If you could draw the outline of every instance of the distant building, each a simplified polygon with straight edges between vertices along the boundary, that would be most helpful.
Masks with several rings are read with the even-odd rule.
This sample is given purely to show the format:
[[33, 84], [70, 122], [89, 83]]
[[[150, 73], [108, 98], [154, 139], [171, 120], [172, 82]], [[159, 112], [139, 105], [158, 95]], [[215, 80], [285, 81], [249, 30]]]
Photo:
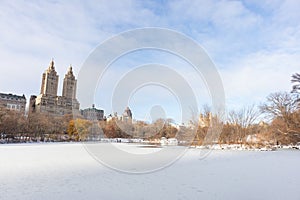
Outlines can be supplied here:
[[112, 114], [110, 114], [106, 117], [104, 117], [105, 121], [109, 122], [110, 121], [116, 120], [119, 118], [117, 117], [112, 116]]
[[115, 111], [114, 114], [110, 114], [106, 117], [105, 118], [107, 122], [115, 120], [119, 121], [128, 122], [132, 123], [133, 121], [132, 116], [132, 112], [129, 107], [125, 107], [127, 108], [125, 109], [122, 115], [118, 115], [117, 111], [116, 113]]
[[72, 70], [72, 66], [70, 66], [64, 78], [63, 83], [63, 87], [62, 96], [57, 96], [58, 85], [58, 81], [59, 77], [55, 70], [54, 61], [52, 60], [47, 70], [43, 73], [40, 94], [37, 96], [32, 95], [30, 99], [30, 109], [29, 107], [30, 112], [35, 112], [51, 114], [57, 115], [74, 114], [79, 114], [79, 103], [76, 98], [77, 79], [76, 80]]
[[88, 109], [81, 110], [81, 114], [85, 119], [90, 120], [103, 120], [104, 118], [104, 110], [98, 109], [96, 109], [94, 104], [93, 103], [92, 108], [86, 108]]
[[121, 119], [123, 120], [121, 121], [128, 122], [132, 122], [132, 113], [130, 109], [128, 108], [130, 107], [126, 107], [126, 108], [123, 114]]
[[26, 103], [26, 99], [24, 93], [22, 96], [11, 94], [0, 93], [0, 107], [9, 109], [10, 110], [14, 110], [19, 111], [24, 114], [25, 114]]
[[38, 96], [32, 95], [30, 97], [29, 104], [29, 108], [28, 113], [34, 113], [36, 111], [35, 106], [36, 108], [35, 104], [35, 101], [37, 97]]

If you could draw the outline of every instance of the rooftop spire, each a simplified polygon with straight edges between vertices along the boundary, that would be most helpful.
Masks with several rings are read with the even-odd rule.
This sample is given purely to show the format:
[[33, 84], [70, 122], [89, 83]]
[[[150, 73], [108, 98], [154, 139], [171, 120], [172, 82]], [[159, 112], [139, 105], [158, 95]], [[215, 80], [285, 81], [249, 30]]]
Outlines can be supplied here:
[[71, 63], [70, 65], [67, 73], [69, 75], [73, 75], [72, 67]]
[[55, 70], [53, 57], [49, 65], [48, 70], [49, 71]]

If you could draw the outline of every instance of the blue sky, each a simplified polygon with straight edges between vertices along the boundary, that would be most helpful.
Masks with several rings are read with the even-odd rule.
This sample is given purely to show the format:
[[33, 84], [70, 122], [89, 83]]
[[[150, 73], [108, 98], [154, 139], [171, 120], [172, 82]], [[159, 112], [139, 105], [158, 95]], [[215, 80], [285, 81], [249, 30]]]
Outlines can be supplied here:
[[[2, 1], [0, 5], [0, 51], [1, 67], [0, 92], [23, 94], [29, 99], [30, 95], [39, 93], [42, 74], [47, 67], [51, 59], [54, 58], [60, 79], [60, 95], [63, 76], [71, 63], [75, 74], [79, 73], [81, 67], [88, 56], [98, 45], [110, 37], [127, 30], [146, 27], [159, 27], [171, 29], [182, 33], [196, 41], [203, 47], [214, 63], [219, 72], [222, 79], [225, 91], [227, 109], [233, 109], [253, 103], [259, 104], [269, 93], [277, 91], [289, 91], [291, 87], [290, 78], [293, 73], [300, 71], [300, 14], [298, 10], [300, 2], [296, 0], [285, 1], [271, 0], [261, 1], [257, 0], [245, 1], [192, 0], [156, 1], [121, 0], [116, 1]], [[196, 93], [200, 105], [209, 103], [209, 97], [202, 82], [197, 85], [197, 79], [183, 62], [175, 59], [168, 55], [150, 52], [137, 53], [128, 56], [127, 61], [120, 59], [107, 75], [107, 81], [116, 82], [118, 76], [137, 64], [141, 64], [147, 60], [144, 56], [151, 58], [153, 62], [174, 65], [180, 72], [180, 67], [185, 66], [183, 76], [190, 80], [192, 86]], [[130, 105], [136, 118], [142, 118], [149, 115], [149, 108], [152, 102], [143, 102], [143, 97], [147, 97], [154, 92], [162, 89], [149, 88], [138, 92], [132, 99], [145, 106]], [[167, 92], [162, 92], [165, 96], [157, 92], [154, 104], [161, 104], [165, 109], [167, 116], [178, 119], [176, 100]], [[111, 111], [109, 100], [101, 100], [101, 96], [107, 97], [111, 95], [111, 87], [104, 85], [96, 102], [97, 107], [103, 108], [108, 115]], [[134, 60], [130, 66], [130, 59]]]

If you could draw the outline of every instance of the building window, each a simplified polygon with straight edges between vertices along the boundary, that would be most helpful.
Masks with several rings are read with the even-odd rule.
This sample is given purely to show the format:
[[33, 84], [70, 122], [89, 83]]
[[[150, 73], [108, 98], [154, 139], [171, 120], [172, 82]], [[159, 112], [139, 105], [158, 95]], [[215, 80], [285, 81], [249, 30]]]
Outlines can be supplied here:
[[20, 110], [21, 109], [21, 105], [15, 104], [7, 104], [7, 108], [11, 110]]

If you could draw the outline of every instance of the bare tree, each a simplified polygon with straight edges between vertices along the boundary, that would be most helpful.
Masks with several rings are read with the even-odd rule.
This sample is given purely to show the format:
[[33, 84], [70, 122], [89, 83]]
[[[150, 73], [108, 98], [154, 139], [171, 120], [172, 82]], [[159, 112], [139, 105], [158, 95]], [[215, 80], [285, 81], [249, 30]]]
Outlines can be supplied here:
[[296, 93], [300, 94], [300, 74], [298, 73], [296, 73], [292, 75], [292, 79], [291, 81], [293, 84], [293, 88], [292, 92], [295, 93]]
[[247, 128], [253, 124], [258, 118], [260, 116], [260, 112], [259, 111], [255, 109], [255, 105], [251, 105], [251, 106], [244, 107], [241, 109], [237, 111], [232, 110], [232, 111], [229, 112], [228, 117], [228, 122], [232, 124], [241, 126], [243, 128]]
[[293, 84], [292, 89], [292, 93], [296, 94], [295, 104], [296, 104], [299, 110], [300, 106], [300, 74], [298, 73], [296, 73], [292, 75], [292, 79], [291, 81]]
[[273, 93], [268, 96], [267, 98], [267, 102], [265, 103], [260, 106], [260, 110], [264, 113], [268, 114], [273, 119], [277, 117], [282, 118], [287, 124], [292, 114], [296, 109], [297, 108], [295, 104], [294, 105], [295, 100], [294, 96], [292, 94], [285, 92], [276, 92], [278, 93]]
[[299, 138], [300, 127], [299, 123], [299, 119], [300, 113], [297, 109], [297, 105], [295, 103], [295, 97], [292, 93], [282, 92], [280, 93], [274, 93], [270, 94], [267, 98], [267, 102], [260, 107], [262, 112], [266, 113], [272, 119], [272, 123], [270, 127], [270, 130], [273, 134], [276, 140], [286, 144], [296, 142]]
[[256, 122], [259, 117], [261, 113], [256, 109], [254, 103], [253, 105], [247, 106], [237, 111], [230, 111], [228, 114], [228, 122], [233, 125], [233, 130], [235, 137], [236, 142], [242, 144], [244, 139], [245, 139], [245, 136], [251, 134], [250, 129], [251, 131], [250, 127]]

